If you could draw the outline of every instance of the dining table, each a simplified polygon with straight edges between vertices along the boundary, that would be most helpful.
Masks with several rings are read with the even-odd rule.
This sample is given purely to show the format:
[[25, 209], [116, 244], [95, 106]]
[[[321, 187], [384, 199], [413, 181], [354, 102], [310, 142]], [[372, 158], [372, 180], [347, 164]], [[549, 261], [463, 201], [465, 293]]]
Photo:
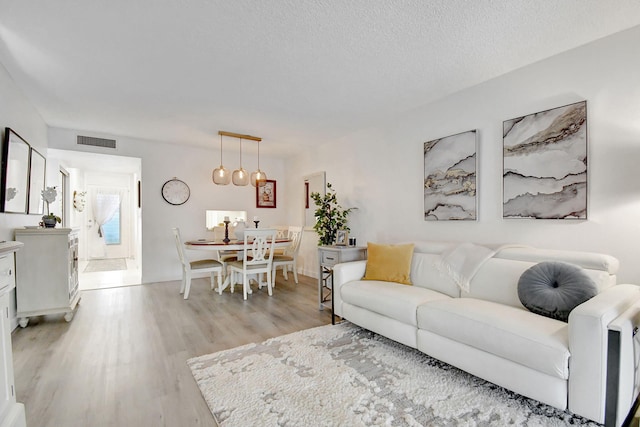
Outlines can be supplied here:
[[[224, 252], [231, 251], [237, 251], [237, 260], [244, 260], [244, 255], [246, 250], [251, 248], [252, 242], [247, 242], [246, 247], [244, 240], [232, 240], [225, 242], [220, 240], [200, 239], [183, 242], [186, 249], [193, 250]], [[276, 238], [273, 249], [284, 248], [288, 246], [292, 243], [292, 240], [287, 238]], [[221, 293], [230, 283], [230, 275], [227, 274], [222, 285], [222, 289], [217, 290]], [[249, 289], [247, 293], [252, 294], [251, 289]]]
[[[220, 240], [215, 240], [199, 239], [197, 240], [186, 241], [184, 244], [186, 249], [193, 250], [218, 251], [239, 251], [240, 259], [242, 259], [242, 255], [246, 249], [250, 249], [251, 245], [250, 241], [245, 248], [244, 240], [232, 240], [227, 243]], [[292, 242], [292, 240], [285, 238], [277, 238], [274, 243], [274, 249], [288, 247]]]

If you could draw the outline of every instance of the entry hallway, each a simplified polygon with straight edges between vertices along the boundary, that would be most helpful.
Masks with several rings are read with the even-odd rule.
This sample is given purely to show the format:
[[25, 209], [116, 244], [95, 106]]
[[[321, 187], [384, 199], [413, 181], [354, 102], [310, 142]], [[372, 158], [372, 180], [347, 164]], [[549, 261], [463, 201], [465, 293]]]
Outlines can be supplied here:
[[221, 296], [210, 289], [208, 279], [194, 279], [189, 300], [185, 301], [179, 293], [180, 281], [85, 291], [72, 323], [66, 323], [61, 315], [31, 318], [28, 328], [19, 328], [12, 334], [17, 400], [26, 406], [27, 424], [31, 427], [171, 426], [183, 427], [216, 425], [185, 361], [190, 358], [297, 331], [330, 323], [330, 311], [318, 311], [316, 279], [300, 275], [300, 283], [296, 286], [291, 274], [286, 282], [279, 271], [273, 297], [268, 297], [266, 288], [255, 291], [243, 302], [241, 285], [233, 295], [227, 289]]

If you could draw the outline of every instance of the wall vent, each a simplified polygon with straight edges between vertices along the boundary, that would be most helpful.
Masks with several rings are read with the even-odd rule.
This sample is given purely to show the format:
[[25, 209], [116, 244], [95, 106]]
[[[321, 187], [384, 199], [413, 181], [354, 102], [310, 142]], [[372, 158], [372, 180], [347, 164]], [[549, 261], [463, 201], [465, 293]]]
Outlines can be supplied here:
[[116, 140], [99, 138], [93, 137], [83, 136], [77, 135], [77, 145], [86, 145], [116, 149]]

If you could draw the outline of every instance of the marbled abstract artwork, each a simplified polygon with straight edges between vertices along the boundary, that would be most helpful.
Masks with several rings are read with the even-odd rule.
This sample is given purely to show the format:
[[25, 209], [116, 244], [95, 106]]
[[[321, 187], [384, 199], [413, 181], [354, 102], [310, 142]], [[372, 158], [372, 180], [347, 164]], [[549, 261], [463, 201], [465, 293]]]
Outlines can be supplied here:
[[475, 220], [477, 216], [476, 189], [476, 129], [462, 133], [430, 141], [424, 143], [424, 219], [429, 221], [450, 220]]
[[509, 120], [503, 123], [503, 218], [564, 219], [587, 219], [587, 124], [586, 101], [577, 103]]

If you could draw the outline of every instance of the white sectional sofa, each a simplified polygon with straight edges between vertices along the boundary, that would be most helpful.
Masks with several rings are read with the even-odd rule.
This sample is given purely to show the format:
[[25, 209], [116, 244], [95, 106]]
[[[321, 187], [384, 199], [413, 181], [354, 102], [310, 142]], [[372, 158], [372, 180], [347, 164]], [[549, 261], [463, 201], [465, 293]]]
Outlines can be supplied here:
[[[386, 281], [362, 280], [365, 273], [367, 261], [358, 261], [336, 265], [334, 269], [334, 306], [335, 314], [355, 324], [409, 346], [491, 382], [523, 395], [601, 423], [605, 423], [605, 412], [615, 410], [614, 415], [607, 418], [607, 424], [620, 425], [633, 406], [638, 394], [637, 368], [633, 332], [640, 317], [640, 286], [616, 284], [617, 259], [608, 255], [570, 251], [546, 250], [527, 247], [505, 246], [480, 264], [469, 282], [469, 290], [464, 292], [451, 276], [438, 267], [444, 253], [450, 253], [452, 244], [441, 242], [415, 242], [410, 271], [411, 286]], [[598, 294], [575, 308], [565, 322], [533, 313], [524, 307], [518, 296], [518, 282], [523, 272], [542, 261], [559, 261], [579, 266], [596, 283]], [[608, 326], [616, 319], [624, 333], [621, 339], [629, 344], [623, 346], [619, 364], [620, 376], [613, 381], [615, 402], [606, 409], [607, 391]]]

